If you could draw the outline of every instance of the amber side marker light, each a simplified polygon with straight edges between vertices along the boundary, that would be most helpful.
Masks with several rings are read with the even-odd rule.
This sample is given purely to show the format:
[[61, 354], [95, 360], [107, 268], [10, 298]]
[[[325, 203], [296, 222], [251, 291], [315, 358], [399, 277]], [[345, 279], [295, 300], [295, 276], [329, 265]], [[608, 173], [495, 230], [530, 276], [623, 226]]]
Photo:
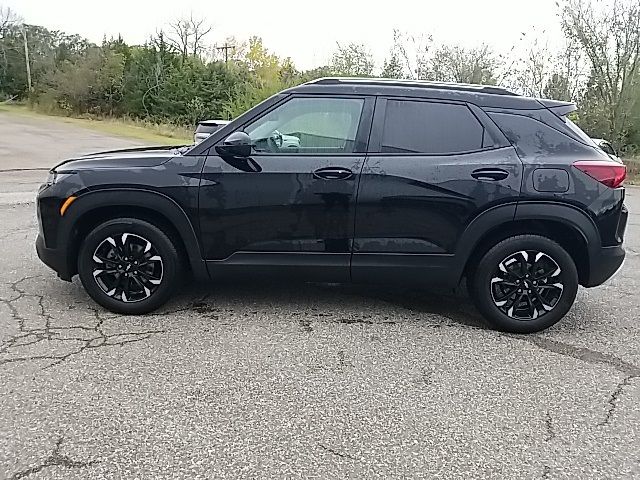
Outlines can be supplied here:
[[63, 203], [60, 208], [60, 215], [63, 216], [66, 211], [69, 207], [73, 201], [75, 201], [77, 197], [75, 196], [69, 196]]

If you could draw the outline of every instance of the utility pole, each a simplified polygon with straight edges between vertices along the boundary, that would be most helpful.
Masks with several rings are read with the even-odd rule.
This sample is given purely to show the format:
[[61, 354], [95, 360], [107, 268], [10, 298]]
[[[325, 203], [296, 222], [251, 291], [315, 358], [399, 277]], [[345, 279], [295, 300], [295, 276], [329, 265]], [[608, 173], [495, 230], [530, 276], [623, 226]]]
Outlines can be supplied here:
[[224, 50], [225, 64], [228, 63], [228, 52], [229, 50], [235, 48], [231, 45], [229, 45], [225, 43], [224, 45], [220, 47], [216, 47], [217, 50]]
[[31, 71], [30, 66], [29, 54], [27, 36], [26, 29], [23, 23], [22, 31], [24, 42], [24, 46], [25, 56], [26, 68], [27, 78], [28, 92], [31, 93], [32, 89]]

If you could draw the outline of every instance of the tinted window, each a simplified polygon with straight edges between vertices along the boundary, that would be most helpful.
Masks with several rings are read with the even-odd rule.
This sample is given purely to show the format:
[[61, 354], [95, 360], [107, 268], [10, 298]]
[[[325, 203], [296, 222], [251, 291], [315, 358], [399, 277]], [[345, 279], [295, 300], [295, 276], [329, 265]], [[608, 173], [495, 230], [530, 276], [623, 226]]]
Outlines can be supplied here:
[[452, 153], [479, 150], [483, 145], [484, 128], [469, 109], [464, 105], [411, 101], [404, 101], [388, 100], [387, 104], [381, 150], [386, 153], [414, 153], [437, 154]]
[[294, 98], [247, 126], [243, 129], [248, 133], [257, 152], [282, 153], [350, 153], [354, 151], [356, 135], [364, 102], [363, 99], [319, 98]]
[[580, 154], [589, 151], [589, 147], [560, 132], [540, 121], [524, 115], [497, 113], [489, 113], [489, 115], [497, 124], [511, 143], [516, 147], [519, 155], [527, 157], [536, 157], [552, 155]]

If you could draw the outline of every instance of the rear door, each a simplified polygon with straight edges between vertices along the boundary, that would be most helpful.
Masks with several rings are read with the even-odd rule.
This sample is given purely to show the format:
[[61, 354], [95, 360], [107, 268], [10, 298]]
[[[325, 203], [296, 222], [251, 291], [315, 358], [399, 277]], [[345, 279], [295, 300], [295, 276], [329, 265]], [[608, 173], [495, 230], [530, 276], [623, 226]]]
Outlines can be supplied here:
[[512, 203], [514, 212], [521, 185], [522, 163], [504, 136], [482, 110], [475, 106], [462, 103], [400, 98], [379, 98], [376, 105], [369, 150], [360, 180], [352, 262], [353, 281], [391, 281], [413, 285], [434, 283], [447, 284], [452, 274], [458, 240], [465, 229], [480, 213], [496, 205]]

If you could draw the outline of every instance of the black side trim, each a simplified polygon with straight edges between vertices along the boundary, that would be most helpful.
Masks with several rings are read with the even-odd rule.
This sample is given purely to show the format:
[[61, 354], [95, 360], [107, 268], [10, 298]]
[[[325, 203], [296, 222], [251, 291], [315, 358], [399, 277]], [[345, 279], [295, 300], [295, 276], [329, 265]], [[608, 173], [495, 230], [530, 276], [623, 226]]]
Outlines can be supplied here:
[[354, 283], [381, 284], [414, 288], [425, 288], [437, 286], [445, 288], [452, 288], [456, 286], [459, 280], [458, 276], [457, 259], [453, 254], [405, 254], [383, 253], [354, 253], [352, 256], [351, 275]]
[[299, 279], [303, 281], [330, 282], [346, 283], [350, 281], [349, 274], [349, 266], [350, 254], [314, 253], [265, 252], [238, 252], [223, 260], [207, 260], [206, 265], [212, 279], [217, 280], [225, 278], [243, 279], [261, 277], [267, 277], [283, 279]]

